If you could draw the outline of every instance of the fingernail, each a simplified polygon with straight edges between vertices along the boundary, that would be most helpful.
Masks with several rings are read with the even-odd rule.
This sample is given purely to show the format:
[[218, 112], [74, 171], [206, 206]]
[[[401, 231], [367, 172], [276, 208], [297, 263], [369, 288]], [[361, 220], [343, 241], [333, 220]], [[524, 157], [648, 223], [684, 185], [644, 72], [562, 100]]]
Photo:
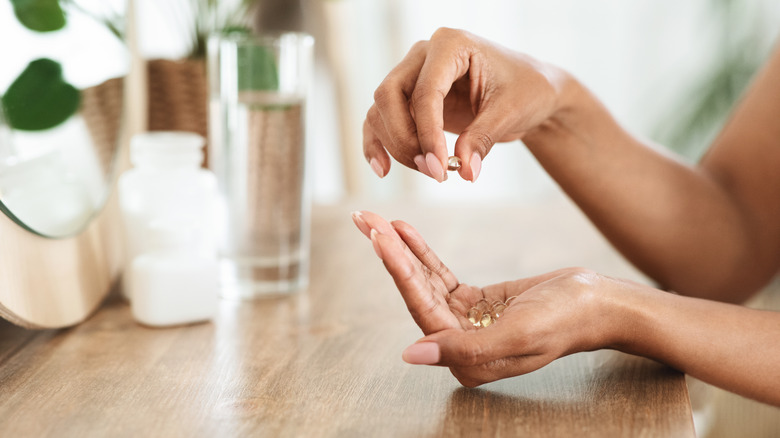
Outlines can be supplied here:
[[426, 154], [426, 162], [431, 176], [439, 182], [442, 182], [444, 179], [444, 170], [441, 163], [438, 159], [433, 153], [430, 152]]
[[426, 161], [422, 154], [420, 154], [414, 157], [414, 161], [419, 171], [424, 174], [428, 176], [432, 176], [428, 167], [426, 163]]
[[413, 364], [432, 365], [438, 363], [441, 355], [439, 346], [434, 342], [420, 342], [413, 344], [405, 349], [402, 354], [402, 359], [409, 364]]
[[383, 259], [382, 253], [377, 237], [379, 233], [375, 229], [371, 229], [370, 233], [370, 237], [372, 242], [372, 245], [377, 256], [381, 259]]
[[370, 233], [370, 228], [365, 222], [360, 211], [355, 211], [351, 213], [353, 221], [362, 233], [368, 236]]
[[385, 177], [384, 176], [384, 171], [376, 158], [372, 158], [369, 163], [372, 170], [381, 178]]
[[470, 165], [472, 172], [472, 182], [475, 182], [477, 179], [481, 170], [481, 158], [478, 152], [474, 152], [470, 161]]

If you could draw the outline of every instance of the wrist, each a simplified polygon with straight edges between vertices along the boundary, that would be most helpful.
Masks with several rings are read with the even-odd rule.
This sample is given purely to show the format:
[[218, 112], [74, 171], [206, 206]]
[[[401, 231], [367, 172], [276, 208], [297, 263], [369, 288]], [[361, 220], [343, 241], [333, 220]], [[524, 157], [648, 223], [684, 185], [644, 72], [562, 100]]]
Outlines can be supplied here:
[[652, 337], [656, 334], [652, 322], [652, 310], [655, 300], [651, 295], [664, 293], [648, 286], [624, 280], [609, 279], [611, 285], [606, 288], [603, 295], [604, 307], [605, 331], [604, 347], [632, 354], [642, 354], [653, 341]]
[[632, 341], [632, 334], [626, 331], [627, 327], [635, 317], [635, 307], [631, 299], [633, 293], [632, 288], [641, 286], [624, 281], [618, 280], [586, 270], [582, 273], [578, 273], [575, 277], [576, 283], [567, 287], [579, 290], [577, 301], [577, 317], [572, 319], [569, 326], [574, 342], [570, 347], [569, 353], [580, 351], [592, 351], [602, 349], [611, 349], [622, 350], [623, 345]]
[[[611, 115], [596, 96], [575, 77], [566, 71], [554, 66], [548, 66], [544, 71], [545, 76], [556, 93], [554, 108], [546, 119], [536, 127], [530, 130], [522, 137], [522, 141], [532, 150], [549, 145], [559, 146], [563, 144], [580, 143], [593, 137], [594, 133], [602, 129], [605, 122], [612, 123]], [[560, 150], [560, 146], [554, 148]]]

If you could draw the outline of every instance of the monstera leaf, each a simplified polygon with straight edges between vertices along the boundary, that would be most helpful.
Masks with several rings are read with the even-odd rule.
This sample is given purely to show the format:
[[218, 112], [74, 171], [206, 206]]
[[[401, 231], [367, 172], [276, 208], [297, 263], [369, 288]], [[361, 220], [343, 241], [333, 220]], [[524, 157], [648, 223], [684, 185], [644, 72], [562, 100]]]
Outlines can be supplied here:
[[65, 14], [58, 0], [10, 0], [13, 6], [15, 14], [20, 23], [29, 29], [40, 32], [46, 32], [55, 31], [63, 28], [66, 23], [66, 19]]
[[80, 101], [80, 93], [75, 87], [65, 81], [62, 75], [62, 67], [58, 62], [45, 58], [41, 58], [31, 62], [11, 85], [2, 97], [2, 102], [8, 123], [15, 129], [33, 131], [45, 130], [58, 125], [66, 120], [77, 111]]

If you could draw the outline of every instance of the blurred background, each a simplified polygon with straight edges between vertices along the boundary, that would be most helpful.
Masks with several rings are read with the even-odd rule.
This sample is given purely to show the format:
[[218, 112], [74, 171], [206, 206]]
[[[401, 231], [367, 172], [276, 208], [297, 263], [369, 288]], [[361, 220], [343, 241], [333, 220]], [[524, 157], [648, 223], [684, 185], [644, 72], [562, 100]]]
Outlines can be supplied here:
[[[380, 181], [372, 172], [362, 156], [361, 129], [365, 113], [372, 103], [375, 88], [415, 41], [428, 39], [439, 26], [461, 28], [569, 70], [596, 93], [621, 122], [638, 135], [652, 139], [694, 161], [704, 150], [758, 65], [765, 59], [775, 40], [780, 19], [780, 3], [767, 0], [744, 2], [732, 0], [639, 0], [626, 3], [618, 0], [484, 0], [477, 2], [465, 0], [265, 0], [249, 13], [265, 27], [303, 30], [313, 34], [317, 41], [317, 61], [311, 105], [309, 137], [315, 203], [329, 203], [351, 198], [422, 200], [426, 202], [542, 202], [558, 190], [519, 141], [495, 147], [486, 161], [478, 184], [472, 184], [453, 177], [443, 185], [395, 163], [387, 177]], [[190, 18], [199, 8], [190, 0], [136, 0], [139, 50], [144, 58], [181, 58], [193, 52]], [[219, 1], [222, 9], [212, 14], [212, 25], [218, 25], [241, 2]], [[452, 149], [455, 137], [450, 136], [447, 142]]]
[[[721, 126], [750, 79], [774, 45], [780, 29], [780, 2], [769, 0], [742, 2], [735, 0], [589, 0], [229, 0], [60, 0], [70, 23], [60, 32], [24, 38], [17, 7], [25, 2], [0, 0], [0, 34], [2, 55], [0, 94], [4, 93], [31, 59], [57, 53], [65, 80], [82, 89], [139, 67], [147, 82], [131, 82], [129, 97], [148, 112], [148, 118], [126, 113], [125, 122], [139, 129], [190, 129], [204, 134], [208, 124], [204, 55], [208, 33], [241, 23], [269, 30], [300, 30], [316, 37], [316, 62], [309, 111], [308, 141], [314, 202], [323, 204], [357, 200], [479, 204], [490, 203], [541, 204], [562, 194], [520, 142], [497, 145], [486, 160], [479, 180], [475, 185], [452, 177], [443, 185], [395, 163], [386, 179], [377, 179], [363, 158], [361, 133], [364, 116], [372, 103], [374, 90], [415, 41], [428, 39], [438, 27], [460, 28], [567, 69], [598, 95], [621, 123], [639, 136], [650, 139], [693, 161], [698, 159]], [[704, 398], [729, 398], [727, 404], [707, 405], [696, 414], [710, 417], [698, 431], [701, 436], [776, 436], [780, 421], [778, 410], [704, 387]], [[167, 120], [191, 111], [185, 120]], [[702, 386], [691, 385], [692, 399]], [[127, 64], [127, 51], [135, 63]], [[29, 134], [29, 142], [42, 138]]]
[[[169, 83], [194, 83], [202, 89], [205, 85], [203, 74], [183, 73], [167, 82], [156, 73], [171, 66], [164, 61], [186, 62], [204, 59], [207, 33], [231, 25], [247, 23], [271, 30], [301, 30], [315, 35], [317, 56], [310, 110], [309, 142], [315, 203], [329, 203], [368, 196], [380, 200], [422, 200], [426, 202], [541, 202], [559, 191], [519, 142], [497, 145], [485, 162], [479, 182], [474, 185], [453, 177], [443, 185], [395, 163], [386, 179], [379, 180], [362, 157], [361, 129], [364, 116], [372, 101], [373, 91], [414, 42], [429, 38], [438, 27], [462, 28], [503, 45], [565, 68], [591, 88], [624, 125], [637, 134], [667, 146], [691, 160], [697, 159], [709, 143], [754, 72], [774, 45], [780, 19], [780, 3], [772, 0], [741, 2], [734, 0], [638, 0], [630, 2], [615, 0], [483, 0], [479, 2], [460, 0], [148, 0], [61, 0], [71, 24], [55, 35], [43, 34], [31, 45], [14, 35], [25, 30], [13, 17], [10, 1], [0, 5], [0, 36], [5, 41], [24, 41], [17, 45], [3, 44], [4, 68], [0, 70], [0, 90], [6, 89], [32, 56], [43, 56], [65, 44], [76, 48], [62, 61], [65, 78], [78, 85], [127, 71], [121, 40], [140, 58], [149, 61], [149, 92], [136, 95], [153, 112], [146, 121], [151, 129], [171, 128], [160, 121], [173, 111], [165, 106], [156, 111], [157, 91], [172, 88]], [[170, 98], [190, 103], [181, 106], [194, 107], [203, 97], [189, 90], [187, 95]], [[135, 13], [134, 29], [125, 29], [128, 12]], [[193, 123], [193, 130], [205, 129], [207, 119]], [[96, 51], [106, 54], [99, 58], [83, 55]], [[208, 117], [204, 108], [194, 117]], [[451, 149], [455, 138], [451, 135], [448, 140]], [[134, 41], [127, 41], [128, 30]]]

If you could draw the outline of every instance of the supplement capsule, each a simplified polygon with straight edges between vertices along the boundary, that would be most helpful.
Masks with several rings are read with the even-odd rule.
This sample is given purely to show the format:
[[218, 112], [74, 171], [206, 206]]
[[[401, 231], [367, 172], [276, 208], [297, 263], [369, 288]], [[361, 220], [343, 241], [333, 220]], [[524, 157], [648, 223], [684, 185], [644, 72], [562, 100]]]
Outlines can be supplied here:
[[517, 298], [517, 296], [513, 296], [509, 298], [505, 301], [506, 306], [509, 306], [512, 301]]
[[507, 305], [502, 302], [498, 302], [497, 304], [494, 304], [491, 310], [491, 317], [495, 320], [497, 320], [503, 313], [507, 306]]
[[450, 156], [448, 159], [448, 165], [447, 170], [450, 171], [455, 171], [461, 168], [461, 160], [459, 157], [455, 156]]
[[482, 317], [482, 312], [478, 309], [474, 307], [473, 307], [468, 311], [467, 316], [468, 320], [475, 326], [478, 327], [480, 326], [480, 322]]
[[480, 320], [479, 323], [482, 327], [487, 327], [493, 323], [493, 319], [490, 314], [491, 313], [486, 313], [482, 315]]
[[477, 309], [482, 313], [489, 313], [491, 307], [487, 300], [483, 298], [476, 302], [474, 306]]

